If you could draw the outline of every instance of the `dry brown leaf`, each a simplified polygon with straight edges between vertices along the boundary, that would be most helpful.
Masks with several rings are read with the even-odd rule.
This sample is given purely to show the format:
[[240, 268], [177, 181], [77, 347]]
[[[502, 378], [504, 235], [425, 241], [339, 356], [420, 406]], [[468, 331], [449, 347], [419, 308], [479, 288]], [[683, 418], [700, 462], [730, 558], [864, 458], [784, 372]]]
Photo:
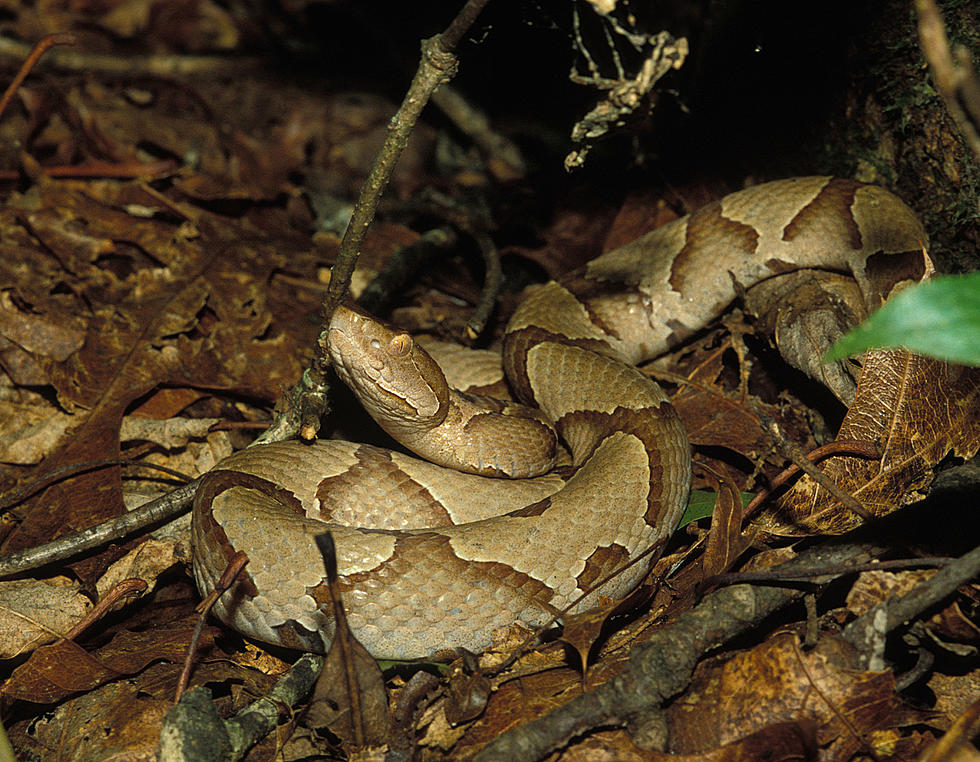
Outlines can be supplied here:
[[[0, 690], [0, 694], [11, 700], [17, 699], [39, 703], [53, 703], [73, 694], [87, 691], [122, 676], [135, 674], [151, 663], [161, 659], [173, 662], [180, 662], [184, 657], [197, 617], [190, 617], [153, 628], [144, 632], [120, 631], [107, 645], [90, 654], [72, 641], [63, 641], [37, 649], [25, 663], [16, 668]], [[205, 650], [212, 640], [211, 633], [206, 629], [200, 647]]]
[[688, 690], [672, 704], [668, 711], [672, 751], [680, 753], [703, 753], [738, 740], [776, 723], [789, 722], [813, 722], [818, 743], [833, 759], [849, 759], [854, 752], [867, 749], [873, 732], [877, 733], [911, 724], [922, 719], [898, 703], [894, 693], [894, 677], [891, 672], [864, 672], [852, 668], [856, 654], [848, 644], [833, 638], [822, 638], [814, 649], [805, 652], [800, 649], [795, 635], [785, 634], [772, 638], [720, 664], [705, 664], [698, 668]]
[[172, 705], [172, 700], [152, 697], [128, 681], [121, 680], [107, 684], [62, 704], [35, 723], [26, 724], [17, 735], [10, 734], [23, 755], [32, 750], [38, 759], [55, 759], [67, 762], [87, 762], [91, 760], [155, 760], [162, 718]]
[[[208, 0], [185, 0], [176, 3], [168, 0], [139, 0], [90, 7], [91, 23], [110, 32], [114, 35], [124, 39], [135, 38], [158, 47], [169, 48], [173, 46], [190, 51], [227, 51], [237, 46], [240, 36], [233, 16], [225, 9]], [[102, 13], [92, 13], [97, 7]]]
[[595, 257], [599, 252], [613, 218], [614, 211], [608, 208], [597, 209], [591, 207], [587, 210], [565, 211], [559, 212], [543, 236], [546, 244], [536, 249], [517, 246], [506, 249], [507, 254], [518, 254], [538, 264], [550, 278], [555, 278], [576, 268]]
[[976, 645], [980, 640], [980, 629], [970, 616], [966, 614], [958, 602], [954, 601], [930, 618], [928, 628], [930, 632], [943, 638], [967, 644], [970, 651], [975, 651]]
[[650, 762], [758, 762], [762, 760], [769, 762], [815, 762], [819, 759], [813, 724], [805, 721], [775, 723], [731, 743], [705, 752], [689, 754], [660, 754], [655, 752], [644, 758]]
[[46, 580], [14, 580], [0, 582], [0, 659], [8, 659], [47, 643], [53, 642], [70, 630], [91, 608], [91, 601], [81, 593], [79, 584], [63, 577]]
[[588, 611], [566, 615], [563, 619], [563, 627], [560, 639], [572, 647], [580, 657], [580, 667], [583, 675], [587, 672], [590, 664], [589, 654], [593, 646], [600, 636], [603, 628], [612, 611], [616, 607], [618, 602], [613, 602]]
[[[879, 462], [841, 456], [824, 463], [821, 470], [852, 495], [874, 516], [883, 516], [921, 496], [921, 492], [932, 480], [932, 468], [949, 453], [966, 458], [974, 456], [980, 446], [980, 369], [957, 366], [911, 354], [902, 350], [868, 352], [855, 396], [837, 438], [875, 442], [882, 454]], [[768, 531], [789, 535], [841, 533], [858, 526], [860, 519], [842, 506], [806, 476], [789, 491], [777, 507], [766, 509], [758, 520]]]
[[15, 304], [11, 290], [0, 291], [0, 335], [32, 354], [39, 355], [58, 361], [63, 361], [83, 345], [84, 331], [49, 315], [39, 314], [24, 304]]
[[[520, 679], [507, 682], [492, 694], [486, 710], [480, 721], [468, 727], [462, 738], [454, 742], [453, 755], [461, 759], [468, 759], [499, 734], [513, 727], [538, 718], [546, 712], [564, 704], [582, 692], [581, 677], [577, 670], [566, 668], [556, 668], [545, 672], [525, 676]], [[429, 743], [428, 738], [422, 742]]]
[[593, 609], [578, 613], [565, 615], [562, 619], [563, 625], [559, 639], [573, 647], [580, 657], [583, 677], [589, 670], [589, 654], [593, 646], [602, 634], [604, 628], [610, 617], [626, 613], [638, 609], [651, 599], [658, 589], [657, 585], [645, 585], [638, 588], [625, 598], [618, 600], [604, 599], [608, 602]]
[[757, 411], [777, 420], [789, 435], [805, 441], [808, 435], [808, 425], [803, 413], [788, 406], [767, 404], [758, 398], [751, 398], [751, 404], [739, 399], [724, 385], [724, 377], [733, 373], [725, 365], [725, 354], [732, 348], [728, 344], [697, 353], [697, 365], [686, 374], [692, 383], [683, 385], [671, 399], [687, 430], [692, 444], [701, 447], [724, 447], [753, 461], [765, 456], [771, 450], [771, 438], [762, 427]]
[[602, 252], [606, 253], [635, 240], [643, 235], [676, 219], [680, 216], [666, 201], [661, 190], [642, 189], [629, 193], [618, 210], [604, 241]]
[[0, 462], [24, 465], [32, 465], [40, 462], [60, 445], [64, 434], [77, 418], [60, 411], [40, 394], [21, 389], [7, 399], [0, 400]]
[[206, 436], [212, 427], [221, 422], [219, 418], [191, 418], [175, 417], [164, 420], [156, 420], [127, 415], [122, 421], [120, 431], [120, 441], [125, 442], [140, 440], [154, 443], [167, 450], [172, 450], [184, 447], [191, 439], [200, 439]]
[[356, 691], [359, 704], [359, 717], [355, 719], [351, 699], [348, 693], [347, 666], [344, 660], [344, 649], [339, 647], [338, 637], [333, 639], [308, 707], [301, 720], [293, 741], [305, 735], [307, 730], [312, 731], [315, 739], [318, 729], [327, 729], [342, 740], [346, 748], [356, 748], [354, 722], [359, 722], [363, 735], [363, 748], [379, 746], [387, 742], [389, 730], [388, 700], [383, 677], [377, 662], [358, 640], [350, 636], [348, 643]]
[[[165, 571], [184, 559], [184, 554], [177, 552], [173, 542], [164, 542], [152, 539], [148, 539], [129, 552], [126, 556], [112, 564], [95, 586], [100, 597], [104, 596], [116, 585], [126, 579], [141, 579], [147, 583], [147, 588], [139, 595], [143, 598], [155, 589], [158, 577]], [[117, 605], [117, 609], [133, 601], [133, 596], [120, 601]]]
[[132, 410], [132, 415], [151, 419], [160, 420], [168, 419], [177, 415], [190, 405], [207, 396], [204, 392], [189, 388], [164, 388], [154, 392], [144, 401]]
[[927, 569], [923, 570], [910, 570], [898, 572], [878, 571], [866, 571], [860, 573], [848, 593], [844, 603], [853, 616], [860, 616], [876, 605], [890, 598], [901, 596], [909, 592], [919, 584], [934, 576], [937, 570]]
[[[901, 597], [932, 578], [939, 571], [934, 569], [908, 570], [895, 573], [880, 571], [861, 572], [850, 590], [845, 602], [848, 610], [853, 616], [860, 616], [874, 606], [886, 600]], [[945, 649], [961, 655], [974, 653], [980, 637], [980, 629], [961, 609], [958, 602], [953, 600], [923, 622], [925, 632]], [[966, 644], [962, 649], [958, 644]]]
[[451, 725], [457, 725], [474, 720], [482, 714], [485, 709], [491, 693], [491, 684], [478, 668], [472, 673], [465, 669], [462, 660], [457, 660], [450, 672], [447, 700], [445, 704], [445, 717]]
[[[171, 452], [152, 452], [147, 454], [142, 461], [167, 467], [183, 474], [190, 475], [205, 473], [217, 463], [233, 453], [234, 449], [228, 432], [219, 430], [211, 433], [203, 440], [192, 440], [179, 450]], [[167, 483], [156, 483], [136, 482], [131, 485], [127, 483], [127, 491], [124, 495], [127, 506], [132, 509], [142, 504], [145, 500], [171, 490]], [[143, 471], [148, 474], [155, 472]]]
[[[78, 422], [69, 439], [43, 464], [45, 472], [66, 464], [119, 457], [119, 427], [127, 405], [162, 384], [233, 389], [254, 397], [272, 400], [299, 375], [299, 361], [290, 338], [269, 330], [273, 318], [265, 307], [265, 285], [272, 270], [284, 263], [282, 253], [242, 243], [231, 258], [220, 240], [208, 243], [209, 237], [228, 235], [220, 225], [212, 225], [200, 241], [192, 242], [175, 236], [175, 226], [168, 221], [134, 218], [75, 191], [70, 183], [48, 187], [38, 202], [46, 208], [57, 203], [60, 215], [45, 227], [34, 231], [52, 251], [79, 268], [78, 291], [87, 293], [90, 305], [84, 346], [63, 362], [41, 362], [64, 407], [77, 411]], [[123, 512], [118, 468], [110, 468], [49, 487], [6, 541], [5, 549], [12, 550], [33, 546]], [[119, 258], [96, 268], [90, 260], [99, 253], [81, 256], [69, 246], [69, 232], [77, 227], [93, 240], [110, 241]], [[96, 560], [91, 574], [100, 575]], [[51, 277], [71, 277], [63, 273]]]
[[980, 694], [980, 668], [972, 668], [964, 674], [945, 674], [936, 670], [929, 678], [927, 685], [936, 697], [936, 704], [935, 709], [944, 717], [944, 721], [937, 723], [942, 727], [946, 727], [958, 716], [968, 709], [977, 699]]
[[741, 496], [736, 486], [727, 479], [722, 479], [720, 483], [706, 543], [703, 561], [703, 572], [706, 578], [726, 572], [751, 542], [751, 534], [743, 536], [741, 527], [743, 515]]
[[419, 746], [427, 748], [432, 753], [445, 753], [453, 748], [458, 741], [465, 735], [469, 726], [462, 725], [458, 726], [452, 725], [446, 717], [443, 708], [444, 702], [437, 702], [426, 711], [417, 726], [425, 729], [424, 735], [419, 741]]
[[619, 729], [596, 732], [577, 742], [573, 742], [569, 747], [558, 755], [557, 762], [643, 762], [658, 758], [649, 751], [641, 748], [634, 744], [626, 730]]

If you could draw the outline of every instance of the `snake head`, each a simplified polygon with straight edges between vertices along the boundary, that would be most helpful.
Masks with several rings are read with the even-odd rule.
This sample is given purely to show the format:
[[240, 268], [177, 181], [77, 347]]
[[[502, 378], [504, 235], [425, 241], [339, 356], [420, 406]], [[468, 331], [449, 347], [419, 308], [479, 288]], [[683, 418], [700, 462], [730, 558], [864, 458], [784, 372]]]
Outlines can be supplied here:
[[399, 432], [405, 429], [424, 430], [442, 423], [447, 413], [449, 388], [443, 373], [435, 361], [406, 332], [398, 330], [356, 308], [342, 305], [335, 310], [328, 327], [327, 348], [339, 376], [353, 391], [369, 414], [384, 428], [397, 438]]

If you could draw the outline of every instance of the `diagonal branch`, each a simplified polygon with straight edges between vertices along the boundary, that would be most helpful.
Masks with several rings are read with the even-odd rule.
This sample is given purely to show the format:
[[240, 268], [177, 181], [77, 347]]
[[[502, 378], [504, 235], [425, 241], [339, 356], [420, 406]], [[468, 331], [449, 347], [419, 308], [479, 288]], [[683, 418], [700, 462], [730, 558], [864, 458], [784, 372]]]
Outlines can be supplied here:
[[[381, 197], [387, 186], [395, 166], [423, 109], [436, 89], [451, 80], [457, 71], [458, 60], [453, 51], [489, 0], [468, 0], [443, 33], [423, 41], [420, 65], [406, 95], [389, 126], [389, 133], [364, 184], [341, 243], [322, 310], [324, 330], [330, 317], [347, 293], [364, 238], [373, 220]], [[305, 439], [314, 439], [319, 427], [319, 420], [328, 409], [326, 372], [330, 365], [323, 334], [315, 344], [314, 360], [299, 383], [285, 395], [286, 404], [277, 410], [277, 422], [259, 439], [264, 442], [289, 438], [298, 433]]]
[[[500, 735], [476, 756], [478, 762], [542, 759], [574, 738], [598, 727], [623, 726], [639, 718], [657, 713], [662, 703], [685, 688], [698, 661], [709, 651], [752, 629], [777, 610], [801, 598], [810, 588], [794, 588], [783, 585], [757, 586], [742, 584], [713, 592], [693, 609], [679, 616], [673, 624], [658, 631], [649, 640], [632, 648], [628, 667], [611, 680], [537, 719]], [[794, 572], [817, 566], [839, 565], [843, 569], [850, 564], [869, 562], [885, 550], [879, 545], [851, 543], [814, 548], [772, 569], [791, 577]], [[814, 582], [825, 584], [832, 578], [828, 577]]]
[[918, 28], [921, 48], [930, 68], [935, 85], [957, 127], [976, 157], [980, 160], [980, 81], [968, 51], [961, 45], [951, 51], [940, 12], [934, 0], [916, 0], [915, 5], [918, 16]]

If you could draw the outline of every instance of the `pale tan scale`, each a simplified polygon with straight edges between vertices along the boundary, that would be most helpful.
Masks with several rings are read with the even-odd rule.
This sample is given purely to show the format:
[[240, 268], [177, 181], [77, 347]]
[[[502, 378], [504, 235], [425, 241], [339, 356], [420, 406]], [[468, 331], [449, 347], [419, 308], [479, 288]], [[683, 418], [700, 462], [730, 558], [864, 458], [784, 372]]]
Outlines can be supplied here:
[[[690, 452], [685, 431], [657, 385], [630, 365], [660, 354], [702, 328], [733, 300], [736, 290], [794, 269], [815, 268], [850, 271], [871, 307], [901, 279], [924, 277], [925, 230], [910, 209], [887, 191], [847, 180], [813, 177], [772, 182], [735, 193], [599, 258], [563, 281], [530, 289], [508, 324], [503, 346], [504, 367], [517, 397], [541, 408], [572, 448], [578, 468], [566, 483], [554, 476], [532, 481], [529, 493], [501, 479], [447, 472], [401, 455], [355, 445], [285, 443], [249, 449], [225, 461], [203, 480], [194, 508], [194, 575], [202, 594], [211, 590], [235, 550], [249, 556], [245, 574], [217, 604], [216, 616], [248, 636], [296, 648], [321, 650], [334, 633], [323, 587], [323, 565], [312, 538], [328, 527], [335, 538], [345, 606], [354, 635], [377, 657], [414, 658], [456, 646], [479, 652], [490, 643], [494, 629], [520, 622], [539, 626], [596, 581], [672, 533], [685, 506], [690, 482]], [[450, 392], [444, 373], [411, 336], [343, 307], [333, 316], [327, 342], [338, 372], [387, 431], [411, 449], [466, 468], [514, 469], [523, 446], [520, 425], [535, 433], [538, 421], [502, 421], [506, 433], [498, 435], [478, 400]], [[356, 509], [337, 503], [368, 503], [374, 493], [383, 506], [392, 502], [397, 530], [382, 531], [324, 523], [317, 518], [329, 509], [357, 518]], [[626, 596], [656, 559], [655, 553], [588, 596], [575, 610], [594, 607], [600, 595]], [[410, 503], [456, 525], [420, 526], [399, 511]], [[902, 264], [890, 276], [881, 258]], [[383, 471], [384, 483], [373, 481], [372, 463]]]
[[550, 282], [541, 286], [530, 287], [525, 295], [521, 306], [508, 323], [507, 332], [511, 333], [531, 327], [544, 329], [552, 333], [572, 339], [589, 339], [602, 342], [606, 339], [605, 333], [592, 323], [582, 303], [562, 285], [556, 282]]
[[[464, 392], [472, 392], [505, 386], [505, 379], [499, 351], [470, 349], [459, 345], [423, 336], [416, 340], [438, 364], [443, 371], [449, 387]], [[503, 399], [498, 392], [493, 395]]]

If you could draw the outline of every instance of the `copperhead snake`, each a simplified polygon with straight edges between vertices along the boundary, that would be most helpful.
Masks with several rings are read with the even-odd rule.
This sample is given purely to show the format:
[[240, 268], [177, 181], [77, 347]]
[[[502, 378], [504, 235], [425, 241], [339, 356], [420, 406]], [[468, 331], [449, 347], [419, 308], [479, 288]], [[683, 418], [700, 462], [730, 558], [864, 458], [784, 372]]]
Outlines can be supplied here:
[[[747, 288], [774, 275], [806, 267], [851, 273], [870, 307], [877, 306], [895, 281], [894, 265], [923, 250], [927, 235], [914, 213], [891, 192], [850, 180], [805, 176], [762, 184], [732, 194], [598, 258], [565, 279], [531, 289], [509, 321], [503, 345], [503, 365], [517, 398], [542, 412], [510, 415], [466, 407], [478, 401], [464, 395], [453, 402], [438, 368], [411, 338], [350, 309], [340, 308], [330, 322], [328, 344], [340, 376], [369, 395], [367, 407], [395, 435], [411, 429], [411, 414], [440, 424], [407, 444], [447, 462], [459, 461], [464, 439], [476, 453], [470, 474], [451, 472], [395, 452], [345, 442], [281, 443], [249, 448], [219, 463], [204, 479], [196, 497], [192, 523], [193, 571], [200, 592], [209, 593], [235, 550], [247, 553], [248, 567], [213, 609], [219, 619], [247, 636], [292, 648], [321, 651], [333, 635], [322, 560], [311, 540], [328, 522], [334, 536], [345, 606], [353, 633], [376, 657], [409, 659], [457, 646], [480, 652], [491, 643], [493, 630], [519, 622], [539, 626], [587, 590], [574, 612], [596, 607], [599, 595], [622, 597], [642, 579], [655, 555], [595, 590], [595, 583], [674, 531], [685, 505], [692, 475], [687, 435], [658, 384], [632, 366], [666, 351], [705, 326], [735, 299], [735, 283]], [[543, 412], [572, 454], [571, 476], [508, 481], [494, 476], [521, 469], [510, 456], [529, 440], [543, 453], [529, 471], [541, 470], [552, 458], [548, 436], [538, 429]], [[480, 443], [499, 418], [512, 418], [492, 447]]]

